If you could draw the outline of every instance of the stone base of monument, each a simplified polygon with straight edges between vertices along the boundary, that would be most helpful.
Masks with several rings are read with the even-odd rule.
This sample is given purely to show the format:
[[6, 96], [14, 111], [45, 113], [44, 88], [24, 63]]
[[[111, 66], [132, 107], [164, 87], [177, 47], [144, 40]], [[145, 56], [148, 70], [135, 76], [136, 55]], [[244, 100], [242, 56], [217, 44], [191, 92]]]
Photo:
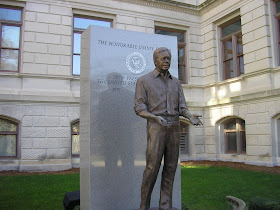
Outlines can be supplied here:
[[[80, 206], [80, 191], [74, 191], [72, 192], [66, 192], [63, 200], [64, 209], [67, 210], [72, 210], [76, 208], [74, 207], [78, 207]], [[81, 208], [77, 208], [79, 209]]]
[[[150, 208], [147, 210], [159, 210], [159, 208], [157, 207], [152, 207], [154, 208]], [[171, 208], [173, 209], [167, 209], [170, 210], [180, 210], [176, 208]], [[137, 209], [132, 209], [135, 210], [139, 210]]]
[[[160, 209], [156, 207], [155, 208], [151, 208], [148, 210], [158, 210]], [[171, 208], [173, 209], [169, 209], [172, 210], [180, 210], [176, 208]]]

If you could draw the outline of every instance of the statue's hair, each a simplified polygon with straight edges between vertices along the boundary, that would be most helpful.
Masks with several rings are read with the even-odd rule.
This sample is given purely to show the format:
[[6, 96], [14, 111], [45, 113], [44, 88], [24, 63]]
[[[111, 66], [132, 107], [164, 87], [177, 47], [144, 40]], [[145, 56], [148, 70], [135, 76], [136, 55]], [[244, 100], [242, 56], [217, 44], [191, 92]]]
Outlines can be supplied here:
[[156, 61], [159, 53], [166, 51], [168, 51], [170, 55], [171, 58], [171, 54], [170, 50], [165, 47], [161, 47], [159, 48], [158, 48], [154, 51], [153, 56], [153, 60], [155, 64]]

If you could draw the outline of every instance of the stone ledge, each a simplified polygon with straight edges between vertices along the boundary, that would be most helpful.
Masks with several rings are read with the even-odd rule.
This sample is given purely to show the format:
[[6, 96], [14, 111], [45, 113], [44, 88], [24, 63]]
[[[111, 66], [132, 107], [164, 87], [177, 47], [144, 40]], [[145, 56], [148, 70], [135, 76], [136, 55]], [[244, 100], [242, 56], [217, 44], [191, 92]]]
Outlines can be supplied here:
[[[265, 161], [253, 161], [238, 159], [234, 158], [236, 159], [224, 158], [226, 157], [221, 158], [215, 157], [217, 158], [208, 158], [204, 156], [200, 156], [196, 155], [198, 157], [189, 157], [185, 155], [181, 155], [180, 157], [180, 161], [182, 162], [187, 161], [215, 161], [232, 162], [236, 162], [243, 163], [249, 165], [262, 166], [269, 167], [280, 166], [280, 161], [279, 162], [277, 163]], [[279, 157], [279, 161], [280, 159]]]
[[79, 104], [80, 102], [80, 97], [67, 96], [63, 96], [57, 95], [58, 96], [48, 95], [34, 95], [16, 94], [15, 95], [9, 94], [0, 94], [0, 99], [2, 102], [5, 101], [21, 101], [19, 102], [26, 101], [32, 101], [47, 102], [51, 102], [68, 103], [72, 103]]
[[67, 170], [72, 168], [72, 164], [58, 164], [50, 165], [46, 165], [42, 164], [44, 165], [20, 165], [19, 167], [19, 171], [23, 172], [24, 171], [58, 171]]
[[15, 171], [19, 170], [19, 166], [17, 165], [0, 165], [0, 171], [12, 171], [17, 170]]
[[226, 196], [226, 201], [231, 205], [232, 205], [234, 210], [245, 210], [246, 208], [246, 203], [242, 200], [238, 198], [231, 196]]
[[74, 168], [80, 168], [80, 157], [72, 157], [71, 161], [73, 169]]
[[272, 90], [269, 90], [253, 93], [246, 94], [238, 96], [227, 98], [217, 100], [213, 100], [206, 102], [205, 106], [207, 107], [212, 106], [225, 104], [238, 102], [243, 101], [245, 101], [255, 99], [259, 99], [268, 97], [279, 96], [280, 92], [280, 89], [276, 89]]

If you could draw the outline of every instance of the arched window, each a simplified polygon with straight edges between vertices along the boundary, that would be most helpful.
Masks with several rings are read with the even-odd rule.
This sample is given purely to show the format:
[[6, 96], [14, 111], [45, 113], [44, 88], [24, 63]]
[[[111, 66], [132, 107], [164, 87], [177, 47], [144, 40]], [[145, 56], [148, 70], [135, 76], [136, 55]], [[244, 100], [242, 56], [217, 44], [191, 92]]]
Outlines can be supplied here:
[[17, 123], [14, 122], [6, 119], [0, 118], [0, 158], [16, 158], [17, 156], [17, 143], [18, 131], [18, 127]]
[[75, 122], [71, 124], [71, 152], [72, 156], [79, 156], [80, 154], [80, 125], [79, 121], [75, 121]]
[[273, 164], [278, 165], [279, 165], [280, 161], [280, 127], [280, 115], [279, 113], [273, 117], [272, 118], [271, 124], [272, 128], [271, 137], [271, 151]]
[[246, 142], [245, 125], [245, 121], [241, 119], [234, 118], [226, 121], [225, 120], [224, 127], [226, 151], [228, 153], [235, 153], [239, 154], [242, 153], [246, 153]]
[[189, 154], [189, 125], [187, 123], [180, 121], [181, 130], [180, 137], [180, 150], [181, 154]]

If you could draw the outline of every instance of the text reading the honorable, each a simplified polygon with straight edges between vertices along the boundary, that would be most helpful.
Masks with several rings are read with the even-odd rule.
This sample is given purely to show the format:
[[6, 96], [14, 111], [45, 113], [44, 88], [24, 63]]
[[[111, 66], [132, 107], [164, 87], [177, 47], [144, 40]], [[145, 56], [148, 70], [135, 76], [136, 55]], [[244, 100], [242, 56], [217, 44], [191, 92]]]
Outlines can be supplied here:
[[135, 44], [127, 43], [112, 41], [102, 40], [98, 40], [98, 44], [100, 45], [104, 45], [114, 47], [128, 48], [138, 50], [149, 50], [154, 51], [155, 49], [156, 48], [151, 46], [139, 45]]

